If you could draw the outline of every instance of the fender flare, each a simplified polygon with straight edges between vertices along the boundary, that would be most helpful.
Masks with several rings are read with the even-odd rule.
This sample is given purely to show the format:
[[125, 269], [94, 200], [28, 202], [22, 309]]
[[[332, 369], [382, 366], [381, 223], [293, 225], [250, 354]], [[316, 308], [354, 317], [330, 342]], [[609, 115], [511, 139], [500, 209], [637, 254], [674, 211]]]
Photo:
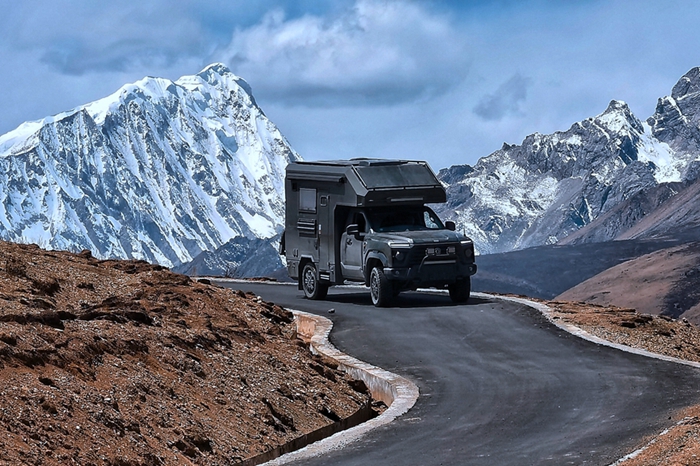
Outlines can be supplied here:
[[371, 272], [371, 268], [367, 265], [374, 260], [379, 261], [382, 265], [382, 267], [388, 267], [389, 263], [387, 256], [382, 252], [374, 250], [368, 252], [365, 258], [363, 270], [363, 274], [365, 278], [365, 284], [369, 284], [369, 277]]

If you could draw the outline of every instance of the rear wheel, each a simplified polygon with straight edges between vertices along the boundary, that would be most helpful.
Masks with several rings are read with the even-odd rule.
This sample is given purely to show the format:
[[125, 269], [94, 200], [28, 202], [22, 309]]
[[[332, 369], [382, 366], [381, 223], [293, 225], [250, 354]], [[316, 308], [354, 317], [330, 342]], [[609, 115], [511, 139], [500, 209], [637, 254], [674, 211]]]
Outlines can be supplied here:
[[377, 307], [386, 307], [391, 301], [393, 296], [391, 282], [386, 277], [381, 267], [374, 267], [371, 272], [370, 277], [370, 293], [373, 304]]
[[301, 277], [303, 290], [306, 298], [314, 300], [324, 299], [327, 295], [328, 289], [328, 284], [319, 282], [314, 264], [309, 262], [304, 267]]
[[453, 302], [458, 303], [464, 303], [468, 301], [470, 296], [471, 282], [470, 277], [462, 279], [448, 286], [449, 295]]

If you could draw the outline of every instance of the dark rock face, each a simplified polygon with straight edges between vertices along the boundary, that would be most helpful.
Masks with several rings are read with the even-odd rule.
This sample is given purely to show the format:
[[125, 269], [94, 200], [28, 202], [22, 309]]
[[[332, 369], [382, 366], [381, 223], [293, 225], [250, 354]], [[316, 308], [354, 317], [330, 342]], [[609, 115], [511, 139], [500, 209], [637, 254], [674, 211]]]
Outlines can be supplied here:
[[618, 238], [641, 221], [646, 216], [678, 194], [683, 188], [683, 183], [664, 183], [643, 189], [624, 201], [617, 204], [613, 208], [599, 216], [591, 223], [561, 240], [558, 244], [577, 244], [608, 241]]
[[194, 260], [175, 268], [175, 272], [196, 276], [216, 276], [232, 278], [257, 278], [262, 277], [280, 279], [287, 279], [286, 268], [282, 262], [276, 246], [279, 242], [279, 235], [271, 239], [250, 239], [243, 237], [239, 237], [232, 239], [214, 251], [206, 251], [197, 256]]
[[248, 85], [221, 64], [209, 66], [196, 76], [186, 76], [175, 82], [157, 78], [146, 78], [134, 84], [127, 85], [111, 96], [60, 115], [24, 125], [0, 138], [0, 239], [24, 243], [36, 243], [46, 248], [76, 251], [87, 249], [100, 258], [135, 258], [170, 266], [189, 261], [203, 251], [216, 249], [233, 237], [270, 238], [281, 231], [284, 213], [283, 182], [285, 165], [299, 157], [254, 101]]
[[[625, 103], [613, 100], [602, 114], [574, 124], [569, 130], [548, 135], [534, 134], [526, 137], [520, 145], [504, 145], [501, 149], [479, 160], [474, 167], [457, 166], [439, 171], [439, 177], [448, 187], [448, 204], [436, 208], [442, 217], [453, 220], [474, 239], [478, 250], [483, 254], [502, 252], [534, 246], [558, 243], [568, 236], [585, 228], [592, 231], [576, 236], [576, 242], [605, 241], [616, 238], [682, 189], [681, 183], [687, 183], [700, 176], [700, 68], [693, 68], [674, 86], [671, 96], [660, 99], [655, 114], [644, 123], [635, 117]], [[601, 217], [595, 229], [587, 227]]]
[[444, 183], [449, 185], [457, 182], [461, 180], [466, 176], [473, 172], [473, 168], [469, 165], [465, 164], [466, 165], [456, 165], [446, 168], [441, 169], [437, 175], [440, 180]]
[[700, 150], [700, 67], [695, 67], [684, 75], [673, 88], [671, 95], [659, 99], [655, 112], [647, 121], [655, 138], [667, 144], [676, 152], [678, 156], [687, 159], [688, 163], [684, 178], [689, 179], [695, 179], [698, 175], [697, 163], [692, 163]]
[[521, 145], [507, 146], [482, 159], [459, 179], [459, 171], [453, 168], [439, 172], [442, 181], [448, 184], [448, 204], [438, 208], [444, 217], [454, 220], [474, 238], [481, 253], [497, 252], [555, 242], [586, 225], [614, 205], [641, 190], [656, 184], [655, 173], [656, 166], [646, 158], [647, 140], [643, 125], [622, 102], [613, 101], [602, 115], [575, 124], [567, 131], [548, 135], [534, 134], [527, 137]]

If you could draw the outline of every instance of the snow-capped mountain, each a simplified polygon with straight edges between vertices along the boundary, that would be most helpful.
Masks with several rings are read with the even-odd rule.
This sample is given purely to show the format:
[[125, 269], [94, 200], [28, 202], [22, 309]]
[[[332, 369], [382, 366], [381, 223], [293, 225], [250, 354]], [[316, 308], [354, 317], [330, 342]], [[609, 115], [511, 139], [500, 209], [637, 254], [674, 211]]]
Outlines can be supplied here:
[[0, 138], [0, 238], [8, 241], [36, 243], [49, 249], [90, 250], [98, 257], [139, 258], [169, 266], [189, 261], [204, 250], [213, 250], [235, 237], [270, 238], [282, 231], [284, 218], [283, 182], [286, 164], [299, 158], [276, 127], [256, 104], [249, 85], [222, 64], [212, 64], [195, 76], [185, 76], [176, 81], [149, 77], [123, 87], [112, 95], [62, 114], [25, 124]]
[[653, 116], [647, 119], [654, 137], [658, 140], [669, 145], [678, 161], [678, 165], [683, 167], [682, 179], [687, 180], [692, 180], [700, 178], [700, 66], [692, 69], [681, 78], [673, 88], [671, 95], [659, 99]]
[[[613, 100], [602, 114], [574, 124], [569, 130], [548, 135], [534, 134], [525, 138], [521, 145], [504, 145], [501, 149], [478, 161], [475, 166], [453, 166], [440, 172], [439, 177], [448, 187], [448, 204], [436, 208], [446, 219], [452, 219], [474, 239], [480, 253], [496, 253], [533, 246], [556, 243], [637, 194], [666, 183], [675, 183], [693, 180], [700, 174], [700, 69], [695, 68], [686, 74], [673, 89], [672, 95], [659, 100], [656, 113], [644, 123], [636, 118], [625, 103]], [[636, 219], [628, 219], [631, 225]]]

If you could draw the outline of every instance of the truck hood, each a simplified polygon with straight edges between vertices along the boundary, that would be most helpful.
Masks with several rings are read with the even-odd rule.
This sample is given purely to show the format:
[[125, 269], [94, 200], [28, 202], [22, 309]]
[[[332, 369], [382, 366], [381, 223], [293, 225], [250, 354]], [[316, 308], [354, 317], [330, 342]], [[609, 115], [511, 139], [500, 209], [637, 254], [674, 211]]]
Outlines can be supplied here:
[[366, 235], [369, 238], [386, 241], [407, 242], [411, 242], [414, 244], [429, 244], [455, 242], [463, 241], [470, 239], [461, 233], [444, 229], [446, 230], [418, 230], [414, 231], [410, 230], [405, 231], [373, 233]]

